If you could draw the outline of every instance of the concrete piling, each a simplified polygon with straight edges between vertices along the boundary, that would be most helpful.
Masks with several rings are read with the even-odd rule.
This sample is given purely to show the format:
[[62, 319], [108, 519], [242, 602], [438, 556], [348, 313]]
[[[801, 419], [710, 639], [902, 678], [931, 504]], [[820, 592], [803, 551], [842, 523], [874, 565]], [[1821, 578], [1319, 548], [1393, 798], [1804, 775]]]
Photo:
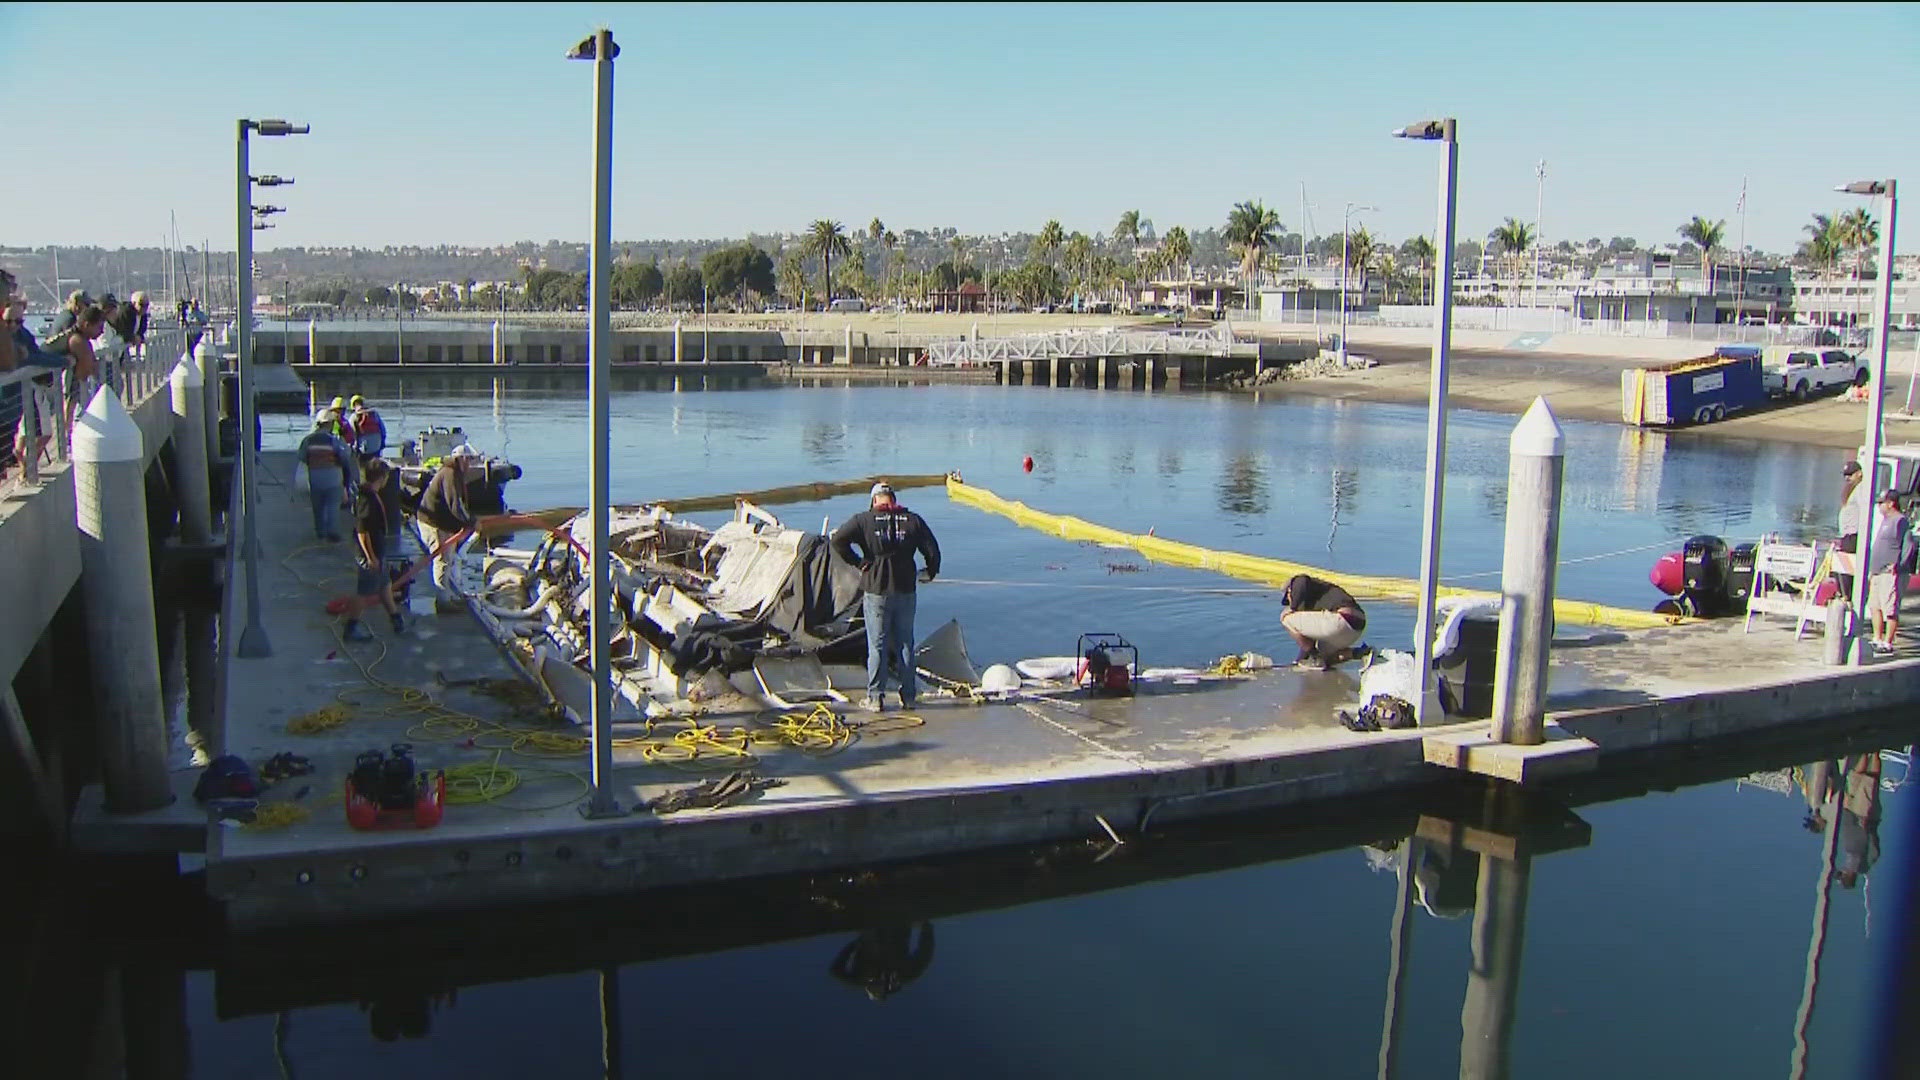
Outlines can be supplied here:
[[[318, 363], [320, 356], [317, 340], [317, 320], [310, 319], [307, 331], [307, 364]], [[285, 358], [287, 363], [292, 363], [292, 357]]]
[[494, 364], [501, 364], [505, 362], [502, 346], [501, 324], [497, 320], [492, 323], [491, 332], [491, 359]]
[[208, 542], [212, 535], [211, 492], [204, 434], [206, 427], [201, 411], [205, 406], [204, 382], [192, 357], [182, 355], [169, 377], [173, 420], [172, 428], [181, 539], [191, 545]]
[[204, 438], [206, 459], [209, 466], [220, 459], [219, 427], [221, 366], [217, 346], [210, 340], [212, 334], [203, 335], [194, 353], [194, 361], [202, 380], [202, 420], [205, 426]]
[[166, 725], [159, 667], [153, 586], [146, 520], [142, 433], [111, 388], [102, 388], [75, 424], [72, 442], [83, 595], [107, 808], [118, 812], [157, 809], [172, 801], [166, 762]]
[[1553, 606], [1565, 457], [1565, 435], [1544, 398], [1536, 398], [1511, 435], [1499, 642], [1496, 660], [1492, 735], [1496, 742], [1536, 746], [1544, 742], [1549, 647], [1553, 632]]
[[673, 324], [672, 353], [673, 362], [677, 364], [683, 362], [683, 336], [681, 322], [677, 318]]

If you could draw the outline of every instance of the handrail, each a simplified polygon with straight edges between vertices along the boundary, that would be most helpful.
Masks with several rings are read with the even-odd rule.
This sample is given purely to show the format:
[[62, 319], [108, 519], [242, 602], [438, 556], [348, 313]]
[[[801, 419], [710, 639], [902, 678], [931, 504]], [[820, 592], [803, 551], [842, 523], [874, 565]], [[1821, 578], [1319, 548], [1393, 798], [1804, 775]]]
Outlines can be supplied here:
[[[67, 462], [70, 448], [68, 420], [64, 405], [72, 391], [72, 367], [58, 368], [23, 366], [0, 374], [0, 387], [20, 385], [21, 414], [18, 426], [21, 471], [18, 484], [39, 485], [42, 465]], [[138, 407], [154, 394], [166, 390], [173, 365], [185, 353], [187, 334], [184, 327], [151, 327], [143, 344], [133, 345], [114, 338], [96, 349], [97, 372], [89, 381], [94, 387], [111, 385], [129, 409]], [[75, 408], [85, 408], [86, 401], [79, 401]], [[91, 388], [82, 388], [90, 400]]]

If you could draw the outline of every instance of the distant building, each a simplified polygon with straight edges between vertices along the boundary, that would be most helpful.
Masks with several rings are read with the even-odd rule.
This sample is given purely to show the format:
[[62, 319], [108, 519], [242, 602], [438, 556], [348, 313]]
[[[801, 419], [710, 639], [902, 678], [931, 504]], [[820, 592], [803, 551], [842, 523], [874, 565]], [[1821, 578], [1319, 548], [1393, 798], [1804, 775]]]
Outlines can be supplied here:
[[987, 309], [987, 290], [980, 282], [969, 280], [952, 290], [936, 290], [929, 293], [928, 297], [932, 310], [936, 312], [971, 313], [984, 313]]

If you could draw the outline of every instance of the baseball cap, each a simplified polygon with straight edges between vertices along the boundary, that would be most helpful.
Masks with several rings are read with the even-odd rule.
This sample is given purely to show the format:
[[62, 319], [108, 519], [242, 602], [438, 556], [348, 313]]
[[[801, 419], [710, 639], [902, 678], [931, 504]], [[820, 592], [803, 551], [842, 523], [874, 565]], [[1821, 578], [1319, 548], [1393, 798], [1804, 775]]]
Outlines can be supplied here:
[[1877, 500], [1882, 503], [1891, 501], [1897, 503], [1901, 493], [1894, 489], [1888, 489], [1881, 492]]
[[890, 496], [894, 495], [894, 491], [890, 485], [883, 481], [873, 485], [870, 491], [870, 499], [878, 497], [883, 494]]
[[1861, 472], [1861, 467], [1856, 460], [1849, 460], [1843, 466], [1842, 470], [1843, 476], [1849, 476], [1857, 474]]

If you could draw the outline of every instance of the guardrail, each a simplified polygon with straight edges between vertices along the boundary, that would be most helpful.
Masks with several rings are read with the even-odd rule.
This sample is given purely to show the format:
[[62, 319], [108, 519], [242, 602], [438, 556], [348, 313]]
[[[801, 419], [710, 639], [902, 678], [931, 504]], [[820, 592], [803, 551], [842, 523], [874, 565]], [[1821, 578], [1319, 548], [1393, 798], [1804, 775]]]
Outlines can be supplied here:
[[1044, 360], [1062, 357], [1079, 358], [1142, 355], [1231, 355], [1235, 340], [1229, 327], [1223, 325], [1209, 329], [1154, 331], [1108, 330], [1070, 330], [977, 339], [963, 338], [930, 342], [927, 349], [929, 365], [940, 366]]

